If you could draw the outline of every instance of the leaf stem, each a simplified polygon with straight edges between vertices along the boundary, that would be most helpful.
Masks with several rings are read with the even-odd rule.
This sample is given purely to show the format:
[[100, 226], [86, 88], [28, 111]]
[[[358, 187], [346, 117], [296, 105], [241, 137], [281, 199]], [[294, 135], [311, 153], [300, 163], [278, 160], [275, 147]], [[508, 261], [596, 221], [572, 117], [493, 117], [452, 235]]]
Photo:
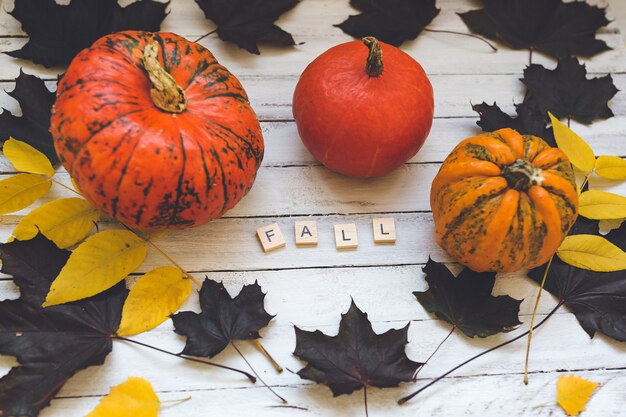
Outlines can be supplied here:
[[264, 347], [258, 339], [254, 339], [252, 342], [263, 355], [267, 358], [278, 373], [282, 373], [283, 369]]
[[526, 348], [525, 361], [524, 374], [523, 381], [525, 385], [528, 385], [528, 373], [529, 357], [532, 338], [533, 332], [533, 328], [536, 315], [543, 290], [547, 277], [554, 255], [552, 255], [549, 260], [545, 269], [540, 286], [535, 302], [531, 318], [530, 327], [528, 333], [528, 338]]
[[495, 46], [484, 38], [480, 36], [475, 34], [459, 32], [455, 31], [443, 30], [439, 30], [433, 29], [425, 28], [422, 30], [435, 33], [442, 33], [453, 34], [462, 36], [466, 36], [478, 39], [485, 43], [486, 44], [491, 48], [493, 52], [497, 52], [499, 50]]
[[426, 360], [415, 372], [413, 376], [413, 381], [417, 381], [417, 376], [419, 373], [429, 361], [437, 352], [453, 333], [456, 329], [456, 325], [453, 325], [453, 326], [447, 335], [439, 344]]
[[179, 399], [167, 400], [163, 401], [159, 401], [159, 406], [160, 404], [162, 408], [166, 408], [162, 406], [162, 405], [166, 403], [166, 407], [170, 407], [183, 403], [192, 399], [192, 396], [187, 396], [187, 397]]
[[111, 338], [134, 344], [147, 348], [158, 351], [162, 353], [181, 358], [181, 359], [212, 366], [236, 372], [245, 375], [250, 381], [254, 383], [256, 382], [256, 378], [252, 375], [242, 370], [241, 370], [223, 365], [208, 361], [194, 358], [186, 356], [180, 353], [176, 353], [172, 352], [131, 339], [124, 337], [115, 335]]
[[81, 193], [74, 189], [70, 187], [51, 177], [49, 177], [49, 178], [51, 182], [60, 186], [82, 197], [83, 197]]
[[364, 385], [363, 390], [364, 394], [364, 398], [365, 416], [368, 417], [369, 417], [368, 409], [367, 392], [367, 385]]
[[212, 35], [210, 34], [216, 33], [218, 29], [217, 28], [212, 31], [205, 34], [198, 38], [199, 39], [194, 40], [194, 42], [198, 42], [206, 37]]
[[285, 404], [287, 404], [288, 403], [286, 399], [282, 397], [273, 390], [260, 376], [245, 357], [232, 340], [230, 342], [231, 345], [236, 351], [256, 376], [261, 383], [273, 394], [278, 398]]
[[186, 278], [191, 280], [197, 287], [201, 288], [201, 283], [187, 271], [169, 255], [152, 241], [149, 237], [145, 236], [144, 234], [125, 225], [121, 223], [123, 227], [130, 231], [134, 233], [156, 250], [159, 254], [180, 270], [182, 271]]
[[[398, 404], [403, 404], [410, 400], [417, 395], [434, 384], [443, 379], [458, 369], [478, 358], [479, 358], [486, 354], [512, 343], [526, 336], [530, 332], [527, 331], [511, 339], [472, 357], [443, 374], [411, 394], [398, 400]], [[562, 299], [546, 316], [546, 317], [537, 324], [533, 329], [534, 331], [543, 324], [563, 305]]]

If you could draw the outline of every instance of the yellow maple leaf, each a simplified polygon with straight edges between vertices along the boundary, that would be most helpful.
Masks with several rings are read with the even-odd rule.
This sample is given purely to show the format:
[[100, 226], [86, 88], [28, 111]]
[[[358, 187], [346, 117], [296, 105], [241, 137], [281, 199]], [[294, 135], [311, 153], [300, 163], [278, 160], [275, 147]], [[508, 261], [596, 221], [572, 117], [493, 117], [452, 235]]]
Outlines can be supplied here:
[[89, 413], [86, 417], [104, 417], [121, 416], [144, 417], [157, 417], [160, 406], [160, 402], [150, 383], [146, 379], [135, 377], [130, 377], [126, 381], [119, 385], [112, 387], [108, 395], [103, 398], [93, 411]]
[[583, 411], [592, 394], [599, 384], [574, 375], [562, 375], [557, 381], [557, 402], [565, 411], [570, 416], [577, 416]]

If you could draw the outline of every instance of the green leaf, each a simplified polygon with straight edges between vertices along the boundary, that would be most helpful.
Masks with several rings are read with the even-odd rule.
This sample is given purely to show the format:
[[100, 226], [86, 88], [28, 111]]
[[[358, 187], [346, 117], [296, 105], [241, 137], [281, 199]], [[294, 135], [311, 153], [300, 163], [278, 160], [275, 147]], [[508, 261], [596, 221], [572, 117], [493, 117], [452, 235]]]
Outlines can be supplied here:
[[43, 306], [49, 306], [82, 299], [101, 293], [122, 280], [142, 263], [147, 253], [147, 243], [135, 234], [126, 230], [115, 229], [100, 232], [85, 240], [71, 255], [68, 261], [52, 284]]
[[593, 151], [589, 145], [566, 125], [561, 122], [554, 116], [550, 113], [548, 113], [552, 123], [555, 139], [558, 146], [567, 156], [572, 164], [578, 169], [587, 173], [593, 171], [595, 164], [595, 156]]
[[566, 263], [578, 268], [601, 272], [611, 272], [626, 269], [626, 253], [603, 237], [595, 235], [581, 234], [566, 237], [565, 239], [557, 250], [557, 254], [560, 259]]

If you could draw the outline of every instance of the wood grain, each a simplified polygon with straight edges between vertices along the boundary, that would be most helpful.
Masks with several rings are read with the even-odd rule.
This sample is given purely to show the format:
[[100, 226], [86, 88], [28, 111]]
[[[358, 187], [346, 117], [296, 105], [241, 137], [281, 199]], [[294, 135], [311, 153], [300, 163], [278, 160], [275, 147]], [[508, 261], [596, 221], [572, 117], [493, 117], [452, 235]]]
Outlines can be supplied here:
[[[234, 295], [245, 284], [257, 280], [267, 294], [267, 311], [278, 316], [263, 333], [263, 344], [288, 370], [279, 375], [249, 342], [238, 345], [263, 378], [291, 402], [284, 408], [260, 384], [252, 385], [235, 374], [187, 362], [117, 341], [104, 365], [79, 372], [66, 385], [41, 417], [86, 415], [112, 386], [132, 375], [148, 378], [164, 401], [193, 397], [189, 402], [164, 407], [160, 416], [239, 416], [253, 414], [264, 416], [363, 416], [362, 393], [332, 399], [329, 389], [304, 381], [294, 374], [303, 364], [291, 354], [295, 344], [293, 325], [335, 334], [340, 314], [347, 310], [351, 296], [369, 315], [377, 332], [411, 323], [407, 353], [414, 360], [425, 360], [450, 329], [423, 310], [411, 292], [428, 288], [421, 269], [430, 256], [457, 271], [461, 268], [435, 245], [428, 196], [431, 182], [444, 158], [461, 139], [479, 133], [471, 103], [495, 102], [511, 114], [525, 93], [519, 80], [528, 61], [527, 51], [514, 51], [500, 45], [496, 54], [479, 41], [465, 37], [424, 32], [417, 40], [406, 42], [401, 48], [422, 63], [435, 88], [436, 116], [429, 138], [421, 151], [397, 172], [377, 180], [353, 180], [327, 171], [302, 147], [291, 112], [291, 96], [300, 72], [321, 52], [350, 38], [333, 25], [358, 12], [345, 0], [305, 0], [277, 22], [302, 45], [285, 49], [261, 45], [262, 56], [254, 56], [211, 35], [201, 41], [242, 81], [261, 120], [266, 143], [265, 158], [256, 183], [249, 195], [222, 219], [192, 230], [171, 231], [153, 241], [199, 279], [205, 276], [222, 281]], [[558, 312], [535, 335], [530, 365], [530, 385], [522, 385], [523, 340], [475, 361], [401, 408], [394, 401], [468, 357], [526, 330], [538, 287], [521, 272], [498, 275], [494, 295], [508, 294], [521, 300], [521, 327], [511, 333], [483, 339], [469, 339], [455, 333], [420, 374], [420, 381], [391, 390], [369, 389], [370, 416], [412, 416], [558, 416], [564, 413], [554, 404], [556, 379], [566, 370], [601, 383], [583, 416], [618, 417], [626, 406], [626, 346], [598, 334], [591, 340], [566, 308]], [[620, 92], [609, 104], [617, 117], [588, 126], [573, 123], [573, 128], [590, 143], [597, 154], [626, 156], [626, 49], [619, 28], [613, 23], [598, 36], [615, 49], [584, 61], [592, 77], [611, 73]], [[192, 40], [214, 29], [192, 0], [173, 0], [162, 30], [180, 33]], [[21, 68], [46, 79], [51, 90], [62, 68], [49, 69], [0, 54], [0, 88], [10, 91]], [[468, 31], [456, 14], [480, 6], [474, 0], [437, 0], [442, 11], [430, 27], [437, 29]], [[28, 41], [18, 22], [7, 14], [14, 1], [5, 0], [0, 15], [0, 53], [16, 49]], [[136, 339], [179, 353], [185, 340], [173, 333], [170, 321]], [[285, 234], [286, 248], [265, 254], [254, 233], [258, 227], [277, 222]], [[342, 223], [357, 223], [359, 248], [348, 252], [336, 251], [332, 226]], [[375, 245], [371, 223], [373, 217], [395, 217], [398, 241], [393, 245]], [[296, 220], [316, 220], [320, 243], [315, 247], [295, 247], [293, 227]], [[27, 210], [0, 217], [0, 237], [4, 242]], [[592, 177], [590, 187], [626, 194], [626, 185]], [[18, 291], [8, 276], [0, 275], [0, 299], [18, 297]], [[216, 358], [221, 363], [239, 367], [246, 366], [230, 348]], [[137, 274], [167, 263], [153, 250]], [[541, 318], [556, 305], [553, 297], [544, 293], [538, 310]], [[19, 115], [18, 104], [6, 94], [0, 94], [0, 106]], [[33, 206], [72, 194], [56, 185], [51, 193]], [[0, 179], [16, 172], [3, 156], [0, 160]], [[555, 60], [537, 53], [533, 61], [554, 68]], [[1, 357], [0, 375], [16, 364], [12, 358]], [[196, 295], [190, 296], [183, 309], [199, 310]], [[60, 168], [57, 178], [69, 186], [69, 176]], [[112, 221], [102, 221], [100, 228], [116, 227]], [[592, 0], [593, 5], [608, 6], [607, 0]]]

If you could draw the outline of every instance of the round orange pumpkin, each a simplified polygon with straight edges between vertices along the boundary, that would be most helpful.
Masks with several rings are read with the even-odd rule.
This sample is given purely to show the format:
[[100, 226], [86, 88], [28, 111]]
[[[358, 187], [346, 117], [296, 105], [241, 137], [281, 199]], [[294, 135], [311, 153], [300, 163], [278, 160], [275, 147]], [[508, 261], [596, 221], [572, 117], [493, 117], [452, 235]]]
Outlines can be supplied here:
[[302, 142], [317, 160], [333, 171], [353, 177], [376, 177], [386, 174], [399, 167], [415, 155], [424, 143], [432, 125], [434, 106], [432, 86], [422, 67], [410, 56], [396, 47], [378, 41], [372, 37], [367, 37], [360, 41], [353, 41], [335, 46], [316, 58], [303, 72], [296, 87], [293, 98], [293, 113]]
[[55, 148], [63, 164], [87, 199], [97, 208], [128, 226], [142, 229], [179, 228], [195, 226], [221, 216], [244, 196], [252, 186], [263, 156], [264, 146], [259, 122], [239, 81], [204, 47], [174, 34], [130, 31], [106, 36], [78, 54], [59, 83], [50, 126]]
[[455, 259], [476, 271], [501, 271], [505, 272], [534, 267], [545, 263], [554, 253], [577, 218], [578, 198], [573, 169], [566, 155], [558, 149], [550, 147], [540, 138], [528, 135], [523, 136], [511, 129], [502, 129], [492, 133], [486, 133], [463, 140], [444, 161], [432, 184], [430, 200], [434, 218], [436, 242]]

